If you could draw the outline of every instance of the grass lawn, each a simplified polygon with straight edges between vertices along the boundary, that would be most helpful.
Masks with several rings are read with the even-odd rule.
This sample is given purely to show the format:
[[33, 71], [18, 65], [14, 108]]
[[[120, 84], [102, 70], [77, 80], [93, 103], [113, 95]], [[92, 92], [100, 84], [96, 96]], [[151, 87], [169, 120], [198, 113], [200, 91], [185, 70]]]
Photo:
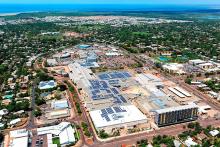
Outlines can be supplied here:
[[77, 141], [80, 139], [80, 134], [76, 129], [76, 133], [75, 131], [74, 135]]
[[62, 146], [60, 145], [60, 141], [59, 137], [56, 137], [52, 139], [53, 144], [57, 144], [58, 147]]

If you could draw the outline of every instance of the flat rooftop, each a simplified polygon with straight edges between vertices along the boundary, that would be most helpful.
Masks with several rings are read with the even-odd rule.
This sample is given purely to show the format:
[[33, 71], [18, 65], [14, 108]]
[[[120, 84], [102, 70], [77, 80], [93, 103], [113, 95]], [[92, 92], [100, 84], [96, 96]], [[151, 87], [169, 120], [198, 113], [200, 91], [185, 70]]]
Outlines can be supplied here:
[[145, 115], [137, 108], [133, 105], [129, 105], [127, 106], [119, 106], [109, 107], [104, 109], [92, 111], [89, 112], [93, 122], [96, 128], [108, 127], [109, 126], [122, 125], [128, 123], [142, 121], [146, 121], [147, 123], [147, 119]]
[[49, 80], [51, 81], [41, 81], [39, 84], [38, 88], [42, 90], [46, 89], [50, 89], [56, 87], [57, 83], [53, 80]]
[[[137, 76], [136, 74], [135, 80], [139, 82], [140, 83], [139, 87], [140, 85], [143, 89], [141, 93], [143, 93], [144, 90], [146, 94], [147, 92], [147, 95], [140, 96], [139, 100], [138, 98], [139, 103], [142, 103], [148, 110], [152, 110], [163, 109], [170, 107], [179, 106], [179, 104], [177, 103], [171, 98], [163, 91], [164, 84], [161, 79], [151, 74], [138, 74]], [[129, 93], [129, 90], [128, 91]]]
[[84, 93], [85, 97], [84, 95], [85, 106], [90, 110], [95, 110], [110, 106], [117, 105], [127, 105], [130, 103], [127, 99], [126, 95], [124, 95], [122, 94], [120, 89], [116, 86], [122, 86], [122, 80], [128, 79], [132, 76], [127, 72], [121, 71], [114, 72], [116, 71], [112, 72], [108, 72], [102, 73], [97, 74], [96, 78], [94, 79], [87, 79], [88, 83], [88, 85], [86, 82], [86, 85], [82, 86], [82, 93]]
[[187, 109], [198, 108], [198, 107], [195, 103], [191, 103], [191, 104], [181, 106], [173, 107], [168, 108], [164, 109], [155, 110], [156, 113], [161, 114], [159, 113], [164, 113], [169, 112], [182, 110]]

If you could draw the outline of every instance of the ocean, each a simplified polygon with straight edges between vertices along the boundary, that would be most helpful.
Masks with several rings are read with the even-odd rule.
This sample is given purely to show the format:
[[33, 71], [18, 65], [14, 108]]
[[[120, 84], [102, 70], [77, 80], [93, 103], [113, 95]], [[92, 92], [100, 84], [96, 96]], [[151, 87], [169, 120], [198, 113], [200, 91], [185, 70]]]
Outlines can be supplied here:
[[141, 5], [121, 4], [117, 4], [119, 5], [113, 4], [106, 5], [102, 4], [52, 4], [17, 4], [19, 5], [11, 4], [0, 4], [0, 13], [2, 14], [7, 13], [11, 13], [32, 12], [51, 12], [56, 11], [65, 12], [90, 11], [200, 11], [215, 10], [219, 10], [220, 7], [213, 6], [207, 5]]

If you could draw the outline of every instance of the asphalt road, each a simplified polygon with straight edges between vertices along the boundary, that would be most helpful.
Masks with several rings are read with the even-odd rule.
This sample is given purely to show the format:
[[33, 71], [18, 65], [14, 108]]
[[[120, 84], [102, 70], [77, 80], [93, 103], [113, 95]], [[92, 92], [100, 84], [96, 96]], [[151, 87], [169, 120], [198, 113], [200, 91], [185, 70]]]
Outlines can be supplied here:
[[27, 125], [27, 129], [31, 129], [34, 128], [35, 124], [34, 126], [34, 114], [33, 113], [35, 109], [35, 92], [36, 84], [37, 83], [33, 82], [32, 87], [32, 91], [31, 98], [32, 96], [31, 101], [31, 107], [32, 111], [30, 113], [29, 121]]
[[[115, 139], [111, 141], [103, 142], [99, 142], [93, 145], [92, 147], [119, 147], [123, 144], [134, 144], [142, 139], [147, 139], [149, 140], [153, 138], [153, 136], [162, 135], [167, 135], [176, 136], [182, 132], [188, 130], [184, 128], [183, 129], [184, 124], [179, 124], [177, 125], [169, 126], [162, 128], [161, 128], [158, 130], [153, 131], [148, 133], [140, 133], [135, 135], [127, 136]], [[214, 120], [215, 119], [211, 120], [203, 120], [197, 121], [204, 127], [205, 127], [209, 125], [216, 126], [216, 127], [220, 126], [220, 121], [218, 120]]]

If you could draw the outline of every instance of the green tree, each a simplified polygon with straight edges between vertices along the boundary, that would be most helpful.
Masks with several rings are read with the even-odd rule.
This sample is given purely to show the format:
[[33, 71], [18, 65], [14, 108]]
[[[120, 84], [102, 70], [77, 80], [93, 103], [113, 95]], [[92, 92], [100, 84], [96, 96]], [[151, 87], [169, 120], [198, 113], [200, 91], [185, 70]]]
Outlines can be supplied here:
[[190, 84], [191, 84], [192, 80], [192, 78], [188, 78], [188, 76], [185, 80], [185, 83]]
[[2, 133], [0, 133], [0, 143], [3, 141], [4, 137]]
[[106, 130], [101, 130], [99, 133], [100, 138], [104, 139], [109, 137], [109, 135], [104, 131]]
[[36, 98], [35, 101], [36, 105], [40, 106], [41, 105], [46, 104], [46, 101], [42, 98]]
[[34, 114], [35, 117], [38, 117], [42, 115], [42, 111], [38, 108], [39, 109], [34, 110], [33, 114]]

